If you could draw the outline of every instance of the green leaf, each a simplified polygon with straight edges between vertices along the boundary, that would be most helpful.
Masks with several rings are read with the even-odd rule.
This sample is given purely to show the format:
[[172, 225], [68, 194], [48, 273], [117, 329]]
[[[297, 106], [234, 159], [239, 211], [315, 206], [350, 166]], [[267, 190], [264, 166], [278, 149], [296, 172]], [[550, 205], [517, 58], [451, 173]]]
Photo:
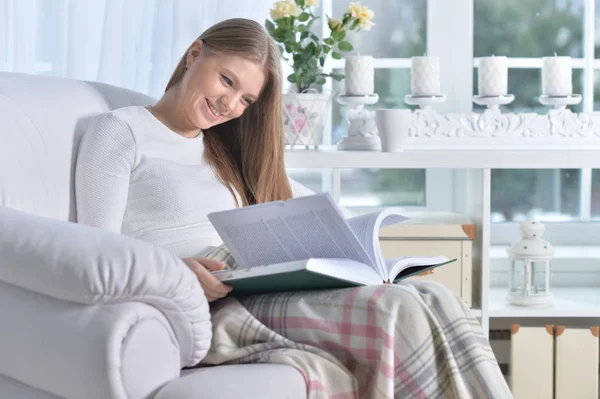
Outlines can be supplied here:
[[325, 57], [320, 57], [319, 62], [321, 67], [323, 67], [325, 63]]
[[328, 54], [330, 50], [331, 52], [331, 47], [327, 45], [322, 45], [323, 52], [326, 54]]
[[350, 29], [351, 30], [357, 29], [356, 28], [359, 24], [359, 20], [355, 20]]
[[308, 33], [305, 25], [298, 25], [297, 27], [297, 31], [303, 33]]
[[298, 20], [301, 22], [306, 22], [309, 18], [309, 14], [305, 12], [303, 12], [298, 16]]
[[308, 39], [309, 33], [310, 32], [302, 32], [302, 33], [300, 37], [301, 40], [305, 40], [307, 37]]
[[287, 80], [291, 83], [296, 83], [296, 75], [294, 74], [290, 74], [287, 78]]
[[352, 51], [354, 48], [351, 43], [350, 43], [346, 41], [343, 41], [338, 44], [339, 51], [340, 50], [346, 52]]
[[337, 81], [341, 81], [345, 76], [344, 74], [332, 73], [329, 76], [335, 80]]
[[342, 57], [340, 53], [333, 51], [332, 54], [332, 58], [337, 59], [342, 59]]
[[294, 54], [293, 55], [293, 60], [295, 65], [301, 65], [303, 56], [301, 53], [296, 53]]
[[295, 0], [296, 4], [301, 7], [304, 7], [305, 5], [305, 1], [303, 0]]
[[321, 46], [317, 45], [314, 46], [313, 55], [318, 58], [319, 56], [320, 58], [321, 52]]
[[320, 77], [320, 78], [316, 80], [316, 84], [320, 85], [324, 85], [326, 83], [326, 79], [322, 77]]
[[334, 39], [330, 37], [331, 38], [328, 38], [324, 39], [324, 43], [326, 43], [328, 45], [333, 46], [335, 44], [335, 40]]
[[272, 36], [274, 31], [275, 31], [275, 27], [273, 23], [269, 20], [266, 20], [265, 22], [265, 26], [269, 34]]
[[340, 42], [344, 40], [346, 33], [345, 31], [336, 31], [332, 33], [332, 37], [337, 41]]

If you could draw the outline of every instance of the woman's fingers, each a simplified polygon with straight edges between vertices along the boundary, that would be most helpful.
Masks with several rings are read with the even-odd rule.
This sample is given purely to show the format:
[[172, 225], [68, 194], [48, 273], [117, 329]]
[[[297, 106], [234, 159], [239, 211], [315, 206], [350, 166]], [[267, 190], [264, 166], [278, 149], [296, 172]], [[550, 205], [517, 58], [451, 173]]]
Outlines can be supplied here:
[[[207, 269], [208, 265], [203, 262], [207, 259], [202, 259], [202, 264], [199, 259], [191, 258], [185, 258], [184, 261], [197, 277], [209, 301], [213, 301], [225, 296], [230, 292], [232, 288], [224, 284], [214, 276]], [[213, 267], [219, 267], [218, 262], [214, 261], [208, 263]]]
[[211, 259], [205, 258], [193, 258], [197, 261], [203, 265], [208, 269], [212, 271], [216, 271], [224, 269], [226, 266], [225, 262], [223, 262]]

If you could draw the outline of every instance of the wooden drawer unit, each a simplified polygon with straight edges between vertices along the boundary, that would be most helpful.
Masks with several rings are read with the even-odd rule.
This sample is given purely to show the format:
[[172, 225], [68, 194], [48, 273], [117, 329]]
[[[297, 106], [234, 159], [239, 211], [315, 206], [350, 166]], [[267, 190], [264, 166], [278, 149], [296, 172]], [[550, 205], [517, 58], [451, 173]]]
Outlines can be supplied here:
[[409, 279], [422, 279], [440, 282], [448, 287], [471, 308], [473, 303], [472, 292], [472, 242], [475, 236], [475, 229], [473, 225], [435, 225], [413, 224], [400, 224], [382, 228], [380, 232], [380, 243], [384, 257], [389, 258], [408, 256], [435, 256], [442, 255], [452, 259], [456, 257], [457, 261], [437, 268], [430, 274], [412, 277]]

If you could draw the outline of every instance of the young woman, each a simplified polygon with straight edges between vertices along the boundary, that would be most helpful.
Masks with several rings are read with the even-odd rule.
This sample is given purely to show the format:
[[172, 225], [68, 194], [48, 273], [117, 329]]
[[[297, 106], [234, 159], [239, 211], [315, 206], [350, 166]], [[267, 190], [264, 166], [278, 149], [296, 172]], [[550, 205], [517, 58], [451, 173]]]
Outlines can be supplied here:
[[[223, 265], [202, 257], [207, 250], [222, 243], [206, 217], [210, 212], [309, 194], [308, 190], [285, 176], [280, 60], [277, 47], [258, 23], [243, 19], [233, 19], [216, 24], [204, 32], [186, 51], [176, 68], [161, 99], [151, 107], [127, 107], [97, 116], [90, 125], [80, 144], [76, 168], [76, 196], [78, 221], [125, 234], [163, 247], [180, 257], [197, 276], [209, 301], [225, 297], [231, 289], [211, 275], [210, 271], [220, 269]], [[229, 297], [212, 305], [214, 337], [211, 351], [203, 362], [208, 365], [229, 362], [286, 362], [295, 366], [306, 376], [309, 391], [352, 397], [431, 397], [445, 395], [460, 397], [510, 397], [510, 393], [481, 331], [457, 298], [436, 284], [406, 284], [330, 291], [265, 295], [237, 300]]]

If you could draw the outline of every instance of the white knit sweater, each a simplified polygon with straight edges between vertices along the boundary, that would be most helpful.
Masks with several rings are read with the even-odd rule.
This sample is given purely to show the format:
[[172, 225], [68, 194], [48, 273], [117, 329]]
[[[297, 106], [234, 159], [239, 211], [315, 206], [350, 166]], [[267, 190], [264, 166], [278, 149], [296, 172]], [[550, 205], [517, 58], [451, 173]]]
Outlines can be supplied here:
[[[135, 106], [120, 109], [97, 116], [91, 123], [80, 143], [76, 167], [75, 187], [78, 222], [104, 228], [156, 244], [181, 257], [201, 256], [207, 248], [223, 243], [206, 216], [211, 212], [235, 208], [235, 201], [227, 188], [220, 182], [211, 168], [203, 159], [203, 134], [193, 139], [186, 138], [170, 130], [143, 107]], [[310, 190], [290, 179], [295, 196], [313, 194]]]

